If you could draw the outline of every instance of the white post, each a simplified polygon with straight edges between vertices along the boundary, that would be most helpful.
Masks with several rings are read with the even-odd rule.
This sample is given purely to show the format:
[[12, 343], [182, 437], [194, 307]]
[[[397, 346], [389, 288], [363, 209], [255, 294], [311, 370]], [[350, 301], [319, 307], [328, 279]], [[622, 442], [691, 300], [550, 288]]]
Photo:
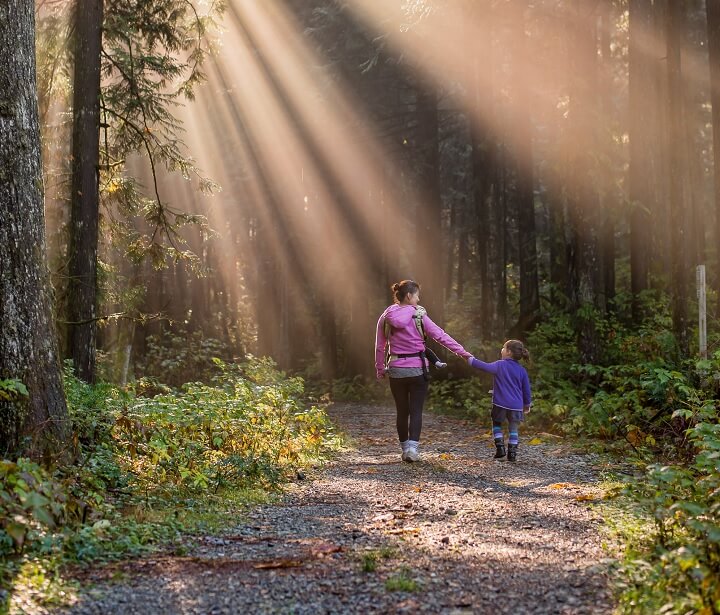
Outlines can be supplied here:
[[705, 265], [698, 265], [696, 273], [697, 285], [699, 323], [699, 353], [701, 358], [707, 359], [707, 330], [706, 307], [706, 290]]

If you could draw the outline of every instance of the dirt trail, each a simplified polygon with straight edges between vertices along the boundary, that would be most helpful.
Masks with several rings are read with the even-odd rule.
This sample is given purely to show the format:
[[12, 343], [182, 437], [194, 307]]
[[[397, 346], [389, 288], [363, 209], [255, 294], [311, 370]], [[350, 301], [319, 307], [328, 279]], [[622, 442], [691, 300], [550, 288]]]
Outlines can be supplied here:
[[227, 535], [197, 540], [186, 557], [161, 556], [134, 563], [121, 582], [97, 584], [69, 610], [75, 614], [200, 613], [205, 614], [248, 613], [426, 613], [551, 614], [611, 613], [611, 598], [607, 583], [607, 556], [600, 547], [599, 520], [588, 501], [599, 494], [589, 457], [571, 454], [549, 439], [538, 444], [521, 443], [517, 464], [494, 461], [490, 434], [478, 425], [426, 413], [421, 444], [422, 462], [414, 464], [401, 463], [394, 431], [394, 410], [389, 407], [338, 403], [329, 412], [349, 436], [350, 448], [312, 480], [297, 481], [281, 504], [259, 507], [245, 521], [229, 520]]

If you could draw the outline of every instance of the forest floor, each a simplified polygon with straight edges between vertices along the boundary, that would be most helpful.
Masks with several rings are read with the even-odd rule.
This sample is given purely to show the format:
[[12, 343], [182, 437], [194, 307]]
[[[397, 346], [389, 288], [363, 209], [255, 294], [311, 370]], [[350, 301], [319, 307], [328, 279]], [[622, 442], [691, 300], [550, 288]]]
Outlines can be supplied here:
[[425, 413], [420, 463], [402, 463], [394, 428], [394, 410], [386, 406], [335, 404], [328, 410], [338, 426], [348, 434], [348, 448], [315, 475], [293, 483], [279, 502], [254, 508], [244, 519], [229, 519], [225, 534], [188, 538], [186, 556], [165, 554], [113, 564], [84, 575], [84, 589], [73, 606], [57, 612], [84, 614], [377, 613], [583, 614], [612, 612], [608, 553], [602, 549], [602, 518], [592, 501], [602, 496], [591, 455], [582, 455], [548, 434], [523, 434], [517, 463], [494, 461], [491, 435], [476, 423]]

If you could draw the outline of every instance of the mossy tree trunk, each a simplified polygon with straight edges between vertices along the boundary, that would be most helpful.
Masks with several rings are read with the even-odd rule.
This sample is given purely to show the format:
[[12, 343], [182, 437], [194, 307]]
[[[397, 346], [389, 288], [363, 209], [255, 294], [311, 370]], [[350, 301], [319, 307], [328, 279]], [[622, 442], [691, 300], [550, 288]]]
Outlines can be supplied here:
[[0, 378], [21, 380], [28, 389], [28, 396], [0, 402], [0, 456], [27, 454], [50, 461], [57, 452], [65, 450], [69, 429], [51, 308], [51, 292], [46, 261], [40, 138], [35, 70], [34, 5], [33, 0], [18, 0], [0, 4], [0, 100]]

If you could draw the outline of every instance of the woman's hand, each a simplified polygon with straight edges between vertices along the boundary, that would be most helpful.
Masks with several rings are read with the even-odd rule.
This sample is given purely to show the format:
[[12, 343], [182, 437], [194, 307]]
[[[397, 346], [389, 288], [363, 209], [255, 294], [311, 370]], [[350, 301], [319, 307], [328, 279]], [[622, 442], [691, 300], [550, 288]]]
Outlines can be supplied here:
[[472, 361], [473, 363], [474, 357], [471, 355], [467, 357], [467, 361], [470, 366], [472, 366]]
[[526, 414], [530, 412], [532, 407], [531, 405], [527, 405], [526, 407], [525, 405], [523, 409]]

